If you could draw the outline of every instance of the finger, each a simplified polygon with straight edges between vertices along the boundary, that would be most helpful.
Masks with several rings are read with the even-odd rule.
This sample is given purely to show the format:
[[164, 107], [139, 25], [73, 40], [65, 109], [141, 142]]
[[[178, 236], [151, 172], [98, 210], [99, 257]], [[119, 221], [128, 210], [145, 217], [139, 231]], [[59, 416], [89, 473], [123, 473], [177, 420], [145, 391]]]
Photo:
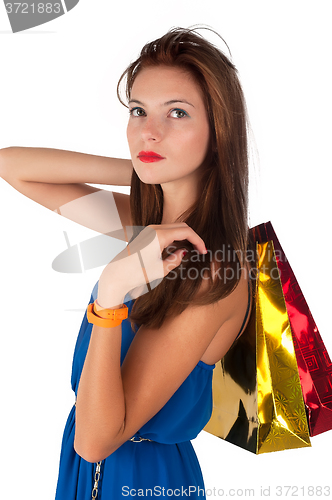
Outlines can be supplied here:
[[198, 252], [202, 254], [206, 254], [207, 250], [205, 244], [203, 240], [193, 229], [186, 225], [187, 226], [181, 226], [167, 230], [164, 233], [162, 229], [159, 231], [158, 229], [158, 237], [161, 242], [161, 246], [165, 248], [175, 241], [179, 241], [188, 240], [194, 247]]

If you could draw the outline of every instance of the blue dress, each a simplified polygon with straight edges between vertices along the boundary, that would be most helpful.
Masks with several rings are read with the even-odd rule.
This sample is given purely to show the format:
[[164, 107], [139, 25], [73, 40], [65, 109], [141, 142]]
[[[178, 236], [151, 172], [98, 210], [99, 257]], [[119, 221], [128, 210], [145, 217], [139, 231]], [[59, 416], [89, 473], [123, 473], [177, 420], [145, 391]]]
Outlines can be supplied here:
[[[193, 499], [205, 497], [203, 477], [196, 455], [190, 440], [194, 439], [209, 421], [212, 411], [212, 378], [214, 365], [208, 365], [200, 360], [187, 378], [160, 411], [143, 426], [135, 435], [153, 440], [137, 442], [127, 441], [102, 462], [97, 500], [116, 500], [136, 496], [144, 498], [168, 496], [189, 497]], [[86, 461], [76, 454], [73, 446], [75, 429], [75, 406], [73, 406], [66, 424], [63, 437], [56, 495], [56, 500], [91, 500], [94, 480], [95, 465]], [[78, 385], [89, 343], [93, 325], [88, 322], [85, 314], [80, 329], [74, 353], [71, 382], [73, 391], [77, 394]], [[122, 321], [122, 333], [121, 364], [134, 336], [129, 319]], [[97, 297], [98, 281], [93, 290], [89, 303], [93, 302]], [[134, 301], [127, 301], [129, 314]]]

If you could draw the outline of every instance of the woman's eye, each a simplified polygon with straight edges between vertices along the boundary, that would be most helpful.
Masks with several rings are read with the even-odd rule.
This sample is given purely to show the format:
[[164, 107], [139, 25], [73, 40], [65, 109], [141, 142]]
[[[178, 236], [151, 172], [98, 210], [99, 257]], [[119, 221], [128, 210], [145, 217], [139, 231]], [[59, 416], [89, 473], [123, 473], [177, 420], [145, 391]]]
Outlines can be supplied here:
[[141, 108], [137, 107], [129, 110], [130, 115], [136, 117], [144, 116], [145, 114], [144, 110]]
[[181, 109], [175, 109], [171, 111], [170, 115], [176, 118], [182, 118], [189, 115], [183, 110]]

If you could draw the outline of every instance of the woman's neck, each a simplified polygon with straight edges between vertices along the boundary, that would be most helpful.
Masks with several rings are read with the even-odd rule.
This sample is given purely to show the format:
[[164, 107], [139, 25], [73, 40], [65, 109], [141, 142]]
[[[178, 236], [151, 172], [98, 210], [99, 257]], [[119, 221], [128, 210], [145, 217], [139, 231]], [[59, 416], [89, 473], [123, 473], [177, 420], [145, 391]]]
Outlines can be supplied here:
[[186, 182], [180, 183], [176, 182], [174, 183], [169, 183], [161, 185], [163, 192], [163, 215], [161, 224], [169, 224], [173, 223], [186, 211], [194, 204], [198, 197], [200, 192], [199, 186], [199, 182], [190, 183]]
[[[169, 224], [173, 223], [177, 221], [181, 221], [181, 216], [184, 212], [190, 208], [196, 200], [196, 197], [191, 193], [190, 197], [185, 196], [182, 194], [176, 193], [172, 196], [166, 196], [164, 191], [163, 208], [163, 214], [161, 224]], [[176, 219], [180, 218], [179, 220]]]

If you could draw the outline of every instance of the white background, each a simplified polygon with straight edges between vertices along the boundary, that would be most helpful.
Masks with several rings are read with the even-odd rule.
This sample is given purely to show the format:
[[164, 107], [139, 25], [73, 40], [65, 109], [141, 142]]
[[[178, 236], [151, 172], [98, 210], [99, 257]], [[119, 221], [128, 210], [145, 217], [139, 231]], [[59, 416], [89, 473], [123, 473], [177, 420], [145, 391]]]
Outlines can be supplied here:
[[[330, 2], [213, 0], [198, 2], [180, 0], [113, 2], [106, 0], [82, 1], [69, 13], [45, 25], [12, 35], [4, 7], [0, 4], [0, 148], [12, 146], [49, 147], [107, 156], [129, 157], [125, 133], [127, 111], [116, 99], [116, 82], [127, 64], [136, 57], [143, 44], [162, 35], [171, 27], [205, 24], [219, 32], [229, 45], [244, 88], [257, 150], [251, 194], [252, 225], [271, 220], [298, 279], [328, 349], [332, 353], [330, 324], [331, 294], [330, 258], [331, 108], [331, 57]], [[79, 275], [57, 273], [51, 269], [52, 260], [67, 247], [63, 232], [67, 230], [70, 245], [96, 234], [64, 219], [26, 198], [0, 178], [0, 207], [1, 211], [0, 256], [1, 349], [0, 356], [1, 404], [1, 495], [10, 494], [11, 499], [33, 498], [43, 500], [54, 498], [63, 428], [74, 399], [70, 386], [71, 361], [76, 338], [92, 288], [102, 272], [102, 267]], [[255, 488], [255, 497], [261, 496], [260, 486], [269, 487], [272, 498], [277, 485], [304, 486], [332, 486], [329, 453], [332, 443], [332, 431], [312, 439], [312, 448], [255, 456], [204, 432], [194, 441], [208, 489], [224, 490], [235, 489]], [[209, 39], [227, 53], [217, 37], [208, 35]], [[298, 497], [305, 497], [299, 488]]]

